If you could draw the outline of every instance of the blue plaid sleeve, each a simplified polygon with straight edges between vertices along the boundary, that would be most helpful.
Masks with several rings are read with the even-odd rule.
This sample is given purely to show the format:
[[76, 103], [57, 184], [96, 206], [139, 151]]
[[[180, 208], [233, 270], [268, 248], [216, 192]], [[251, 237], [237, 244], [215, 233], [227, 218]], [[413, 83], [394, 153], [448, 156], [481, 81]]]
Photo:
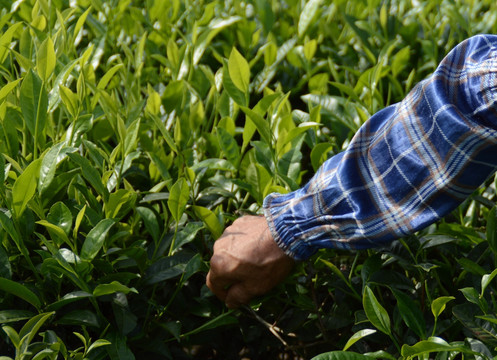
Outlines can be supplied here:
[[264, 201], [264, 213], [276, 242], [289, 255], [298, 260], [306, 259], [320, 248], [359, 249], [381, 246], [393, 240], [410, 234], [427, 226], [449, 213], [496, 171], [497, 163], [497, 35], [479, 35], [466, 40], [453, 49], [439, 65], [433, 75], [417, 85], [402, 102], [386, 108], [372, 116], [359, 130], [345, 151], [327, 160], [303, 188], [288, 194], [270, 194]]

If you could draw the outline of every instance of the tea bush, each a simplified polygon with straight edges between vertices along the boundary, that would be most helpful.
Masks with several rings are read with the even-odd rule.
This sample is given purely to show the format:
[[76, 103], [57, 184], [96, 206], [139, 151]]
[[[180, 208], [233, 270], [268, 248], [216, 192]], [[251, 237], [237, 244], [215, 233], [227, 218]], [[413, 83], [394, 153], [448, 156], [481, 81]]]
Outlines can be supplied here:
[[380, 358], [493, 359], [497, 354], [495, 281], [497, 245], [495, 179], [491, 179], [449, 217], [413, 236], [396, 241], [385, 249], [354, 252], [322, 251], [298, 267], [283, 285], [239, 310], [228, 310], [204, 286], [213, 244], [228, 223], [240, 215], [259, 213], [263, 197], [272, 192], [288, 192], [302, 185], [326, 158], [343, 150], [358, 127], [375, 112], [402, 99], [414, 84], [426, 77], [453, 46], [471, 35], [497, 31], [497, 4], [488, 0], [387, 1], [303, 0], [144, 0], [1, 0], [0, 5], [0, 350], [1, 359], [236, 359], [359, 359]]

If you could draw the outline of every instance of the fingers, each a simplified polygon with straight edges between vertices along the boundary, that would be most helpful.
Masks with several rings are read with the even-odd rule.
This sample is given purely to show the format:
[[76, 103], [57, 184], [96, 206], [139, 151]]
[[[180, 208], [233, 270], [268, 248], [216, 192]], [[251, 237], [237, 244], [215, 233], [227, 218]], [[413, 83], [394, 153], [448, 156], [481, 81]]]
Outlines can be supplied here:
[[209, 289], [222, 301], [225, 302], [226, 297], [231, 283], [226, 279], [221, 278], [214, 273], [213, 270], [210, 270], [207, 275], [206, 284]]
[[233, 284], [233, 282], [225, 278], [220, 278], [215, 275], [212, 270], [207, 275], [206, 284], [209, 288], [219, 299], [225, 303], [228, 308], [233, 309], [237, 308], [244, 304], [248, 304], [253, 297], [251, 293], [245, 289], [244, 284], [239, 282]]
[[224, 302], [226, 298], [228, 291], [232, 284], [237, 282], [238, 280], [234, 274], [230, 270], [229, 272], [230, 266], [222, 250], [217, 253], [211, 259], [210, 265], [211, 267], [207, 275], [206, 284], [211, 291], [222, 301]]
[[250, 291], [248, 291], [242, 283], [238, 283], [233, 285], [228, 289], [227, 294], [224, 301], [228, 308], [233, 309], [240, 307], [242, 305], [248, 304], [254, 296]]

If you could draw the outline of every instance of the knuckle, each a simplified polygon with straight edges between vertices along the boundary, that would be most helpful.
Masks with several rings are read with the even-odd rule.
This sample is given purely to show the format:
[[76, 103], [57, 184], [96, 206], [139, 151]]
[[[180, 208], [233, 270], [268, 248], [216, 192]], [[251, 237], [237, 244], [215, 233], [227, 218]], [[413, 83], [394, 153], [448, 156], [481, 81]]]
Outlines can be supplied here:
[[219, 256], [215, 254], [216, 255], [213, 255], [210, 261], [210, 264], [211, 272], [216, 272], [223, 267], [223, 263], [224, 261], [221, 256]]

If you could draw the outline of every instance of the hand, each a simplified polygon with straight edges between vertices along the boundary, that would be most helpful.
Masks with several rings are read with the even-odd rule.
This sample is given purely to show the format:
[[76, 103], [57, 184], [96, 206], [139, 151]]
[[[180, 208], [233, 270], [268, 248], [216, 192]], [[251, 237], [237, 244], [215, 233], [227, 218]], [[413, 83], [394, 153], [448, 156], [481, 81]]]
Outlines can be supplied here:
[[232, 225], [227, 228], [223, 234], [214, 244], [214, 253], [211, 259], [211, 268], [207, 276], [207, 285], [218, 298], [226, 303], [229, 308], [236, 308], [243, 304], [246, 304], [255, 296], [264, 294], [286, 278], [293, 266], [294, 260], [286, 254], [274, 241], [264, 217], [258, 216], [244, 216], [234, 221]]

